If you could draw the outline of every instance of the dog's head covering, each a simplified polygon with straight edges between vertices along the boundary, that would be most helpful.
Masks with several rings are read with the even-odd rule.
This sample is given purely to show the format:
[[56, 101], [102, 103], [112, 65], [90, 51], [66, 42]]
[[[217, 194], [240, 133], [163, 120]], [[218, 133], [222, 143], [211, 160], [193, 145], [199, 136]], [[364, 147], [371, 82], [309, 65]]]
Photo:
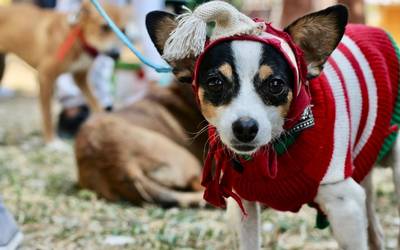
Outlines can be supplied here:
[[[307, 70], [302, 51], [293, 41], [288, 33], [274, 28], [269, 24], [260, 19], [251, 19], [226, 2], [218, 1], [212, 1], [201, 5], [191, 12], [178, 16], [178, 26], [170, 35], [165, 44], [163, 58], [168, 61], [172, 61], [194, 56], [197, 60], [195, 64], [193, 86], [196, 95], [198, 95], [198, 71], [205, 54], [213, 47], [224, 41], [235, 40], [245, 40], [256, 41], [272, 46], [281, 53], [291, 67], [294, 77], [293, 87], [294, 95], [284, 128], [289, 130], [296, 124], [310, 103], [310, 97], [306, 80]], [[219, 207], [226, 206], [223, 197], [233, 196], [241, 206], [240, 199], [227, 185], [230, 181], [222, 177], [220, 182], [220, 173], [225, 167], [223, 161], [225, 149], [218, 148], [219, 143], [210, 139], [210, 148], [203, 172], [203, 179], [202, 183], [206, 188], [204, 199]], [[255, 156], [259, 158], [256, 162], [263, 166], [267, 165], [266, 174], [272, 178], [277, 172], [276, 159], [276, 154], [270, 146], [265, 150], [260, 150]], [[209, 38], [207, 38], [207, 26], [209, 22], [214, 22], [215, 26]], [[214, 157], [216, 162], [215, 174], [211, 174], [212, 169], [211, 164]], [[212, 127], [209, 131], [211, 139], [217, 137], [212, 135], [217, 132]]]
[[[309, 104], [310, 100], [306, 83], [307, 68], [303, 57], [303, 53], [299, 47], [295, 44], [288, 33], [274, 28], [269, 24], [260, 19], [252, 19], [240, 12], [230, 4], [222, 1], [211, 1], [197, 7], [193, 12], [188, 12], [177, 17], [178, 25], [175, 30], [171, 33], [165, 44], [164, 48], [163, 58], [168, 61], [178, 60], [193, 56], [197, 58], [194, 71], [194, 76], [193, 87], [197, 96], [198, 92], [198, 73], [199, 67], [205, 54], [213, 47], [224, 41], [231, 40], [251, 40], [271, 45], [282, 54], [289, 64], [293, 72], [294, 78], [293, 86], [294, 92], [294, 96], [288, 116], [288, 121], [284, 128], [290, 128], [302, 114], [305, 109]], [[215, 27], [214, 27], [209, 38], [207, 38], [207, 23], [215, 22]]]

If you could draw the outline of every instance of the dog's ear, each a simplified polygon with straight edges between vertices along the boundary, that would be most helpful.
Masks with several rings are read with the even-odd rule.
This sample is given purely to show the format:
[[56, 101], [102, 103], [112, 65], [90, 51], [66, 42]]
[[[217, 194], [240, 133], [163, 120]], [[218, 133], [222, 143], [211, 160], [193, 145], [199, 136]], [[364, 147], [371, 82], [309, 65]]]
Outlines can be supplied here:
[[[160, 54], [161, 55], [163, 54], [164, 46], [170, 34], [177, 26], [176, 16], [170, 13], [161, 11], [153, 11], [148, 13], [146, 17], [146, 27], [152, 41]], [[180, 82], [191, 83], [193, 78], [193, 76], [195, 57], [178, 60], [172, 61], [168, 61], [172, 68], [175, 75]]]
[[90, 1], [91, 0], [84, 0], [81, 2], [80, 13], [82, 15], [86, 15], [92, 12], [93, 7]]
[[344, 34], [348, 18], [348, 11], [346, 7], [342, 5], [336, 5], [323, 10], [312, 13], [298, 19], [288, 26], [285, 31], [290, 34], [295, 43], [304, 51], [305, 60], [308, 67], [308, 78], [312, 78], [317, 76], [321, 73], [324, 64], [329, 56], [338, 45]]
[[175, 20], [176, 16], [170, 13], [161, 11], [152, 11], [146, 15], [146, 27], [150, 37], [158, 51], [162, 56], [165, 43], [168, 38], [170, 34], [177, 26], [177, 21]]
[[96, 13], [96, 11], [95, 7], [91, 4], [90, 0], [83, 0], [81, 3], [80, 8], [78, 12], [76, 17], [77, 19], [77, 21], [84, 22], [88, 18], [94, 13]]

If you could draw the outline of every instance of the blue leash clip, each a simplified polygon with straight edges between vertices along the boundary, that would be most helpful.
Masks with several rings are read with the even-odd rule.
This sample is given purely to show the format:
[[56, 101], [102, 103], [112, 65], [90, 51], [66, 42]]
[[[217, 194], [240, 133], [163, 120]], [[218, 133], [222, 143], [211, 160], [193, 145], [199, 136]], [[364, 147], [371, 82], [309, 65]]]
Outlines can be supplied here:
[[99, 13], [105, 20], [113, 31], [122, 42], [138, 57], [140, 61], [144, 63], [146, 65], [154, 69], [159, 73], [168, 73], [172, 71], [172, 70], [169, 66], [165, 66], [157, 65], [151, 62], [142, 55], [134, 46], [129, 39], [115, 24], [107, 14], [98, 1], [99, 0], [91, 0], [92, 3], [95, 7]]

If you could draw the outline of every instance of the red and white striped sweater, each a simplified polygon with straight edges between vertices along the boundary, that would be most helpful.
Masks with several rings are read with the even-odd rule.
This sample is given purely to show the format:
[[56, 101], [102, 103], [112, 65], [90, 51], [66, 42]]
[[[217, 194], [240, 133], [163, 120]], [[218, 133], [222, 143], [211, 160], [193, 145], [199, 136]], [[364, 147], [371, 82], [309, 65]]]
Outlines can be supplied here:
[[[239, 160], [243, 167], [242, 173], [233, 169], [232, 163], [223, 158], [223, 154], [216, 154], [213, 160], [227, 163], [222, 167], [223, 175], [218, 182], [208, 181], [205, 196], [206, 200], [218, 206], [224, 206], [223, 197], [232, 196], [238, 200], [238, 196], [250, 201], [257, 201], [275, 209], [283, 211], [297, 211], [302, 205], [313, 201], [320, 184], [333, 183], [352, 177], [359, 183], [368, 173], [376, 161], [385, 139], [391, 132], [391, 121], [395, 105], [397, 101], [400, 69], [397, 49], [387, 33], [380, 29], [359, 25], [348, 25], [344, 37], [338, 47], [332, 54], [325, 65], [322, 75], [309, 82], [312, 110], [316, 122], [314, 126], [303, 131], [299, 134], [293, 144], [288, 147], [287, 151], [277, 157], [277, 172], [275, 178], [271, 178], [271, 173], [267, 174], [260, 162], [267, 164], [272, 159], [264, 159], [270, 156], [264, 152], [256, 153], [251, 160]], [[221, 196], [215, 196], [214, 192], [220, 192]], [[203, 178], [209, 178], [206, 173]]]

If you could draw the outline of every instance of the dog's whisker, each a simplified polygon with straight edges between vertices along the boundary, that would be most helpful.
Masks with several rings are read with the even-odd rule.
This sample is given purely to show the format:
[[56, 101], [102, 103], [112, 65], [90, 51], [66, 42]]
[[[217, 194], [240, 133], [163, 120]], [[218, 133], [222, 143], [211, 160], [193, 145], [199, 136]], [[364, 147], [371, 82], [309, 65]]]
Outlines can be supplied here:
[[204, 120], [200, 122], [197, 127], [200, 127], [204, 124], [210, 125], [209, 124], [207, 120]]
[[205, 126], [198, 131], [196, 132], [188, 132], [188, 134], [194, 135], [193, 137], [189, 137], [189, 140], [194, 140], [201, 136], [204, 133], [208, 131], [208, 129], [212, 126], [208, 124], [208, 125]]
[[220, 143], [220, 138], [218, 134], [214, 134], [214, 136], [213, 137], [209, 136], [208, 136], [203, 148], [203, 159], [205, 159], [207, 155], [207, 147], [209, 147], [210, 142], [215, 140], [218, 139], [217, 143]]

